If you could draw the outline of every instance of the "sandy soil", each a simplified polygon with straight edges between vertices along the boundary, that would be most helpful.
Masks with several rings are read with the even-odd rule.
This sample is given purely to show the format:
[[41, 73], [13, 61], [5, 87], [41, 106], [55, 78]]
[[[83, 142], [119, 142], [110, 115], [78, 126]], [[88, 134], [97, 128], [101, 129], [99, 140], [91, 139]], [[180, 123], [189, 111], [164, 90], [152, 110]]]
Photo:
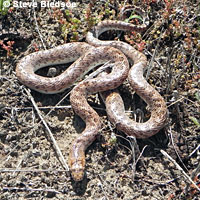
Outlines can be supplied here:
[[[198, 185], [199, 181], [199, 158], [200, 127], [198, 123], [200, 116], [200, 63], [199, 51], [200, 47], [200, 8], [197, 1], [157, 1], [153, 0], [129, 1], [84, 1], [71, 1], [77, 6], [70, 10], [50, 7], [42, 7], [38, 4], [35, 9], [26, 7], [21, 8], [11, 7], [5, 16], [1, 17], [0, 32], [0, 151], [0, 199], [4, 200], [11, 199], [72, 199], [76, 200], [93, 199], [122, 199], [126, 200], [137, 199], [148, 199], [154, 200], [159, 199], [200, 199], [198, 191], [183, 175], [169, 159], [160, 152], [161, 149], [167, 152]], [[97, 94], [89, 97], [90, 105], [95, 108], [101, 117], [103, 126], [99, 136], [86, 152], [86, 178], [81, 182], [75, 183], [66, 172], [59, 160], [52, 142], [33, 105], [25, 89], [17, 79], [15, 72], [16, 63], [23, 57], [38, 50], [48, 49], [67, 42], [78, 41], [84, 41], [86, 32], [98, 22], [105, 19], [117, 19], [121, 8], [129, 4], [134, 4], [145, 10], [150, 19], [150, 23], [146, 31], [142, 34], [111, 32], [104, 33], [101, 39], [119, 39], [130, 43], [137, 48], [142, 49], [149, 61], [145, 76], [149, 71], [148, 82], [154, 86], [165, 99], [169, 110], [169, 121], [165, 128], [149, 139], [135, 141], [117, 130], [107, 119], [104, 105]], [[54, 95], [45, 95], [31, 90], [31, 94], [45, 119], [66, 161], [68, 157], [69, 146], [84, 128], [85, 124], [79, 117], [74, 114], [70, 106], [68, 94], [71, 88], [63, 93]], [[126, 108], [130, 117], [134, 117], [134, 111], [139, 110], [143, 115], [143, 120], [147, 119], [150, 115], [144, 102], [133, 92], [126, 81], [119, 89], [125, 102]], [[58, 67], [55, 73], [61, 73], [67, 66]], [[52, 68], [38, 71], [45, 76]], [[118, 141], [112, 143], [114, 135]], [[137, 118], [142, 117], [137, 113]], [[127, 13], [127, 18], [131, 15]]]

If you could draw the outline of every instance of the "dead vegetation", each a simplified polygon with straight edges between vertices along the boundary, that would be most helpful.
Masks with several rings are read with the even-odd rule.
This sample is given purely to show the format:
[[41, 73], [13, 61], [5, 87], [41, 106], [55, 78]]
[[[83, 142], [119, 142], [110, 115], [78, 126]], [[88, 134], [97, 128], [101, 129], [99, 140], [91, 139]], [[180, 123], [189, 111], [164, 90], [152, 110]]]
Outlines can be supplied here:
[[[59, 199], [167, 199], [199, 199], [200, 159], [199, 155], [200, 145], [200, 63], [200, 6], [198, 1], [183, 0], [179, 1], [171, 0], [105, 1], [101, 0], [84, 1], [70, 1], [75, 3], [76, 7], [69, 9], [51, 8], [38, 6], [34, 8], [18, 8], [11, 6], [1, 18], [0, 31], [0, 158], [0, 199], [40, 199], [44, 198]], [[146, 31], [141, 34], [135, 33], [128, 33], [110, 32], [103, 34], [101, 39], [119, 39], [127, 42], [144, 52], [149, 61], [145, 76], [166, 100], [169, 111], [169, 124], [156, 135], [146, 140], [134, 140], [117, 131], [109, 122], [106, 116], [105, 108], [98, 96], [90, 96], [89, 101], [102, 118], [103, 125], [100, 137], [89, 148], [86, 155], [87, 167], [87, 177], [82, 183], [74, 183], [67, 172], [66, 162], [70, 145], [84, 127], [84, 123], [74, 115], [69, 102], [69, 90], [61, 94], [53, 95], [40, 94], [34, 91], [29, 92], [25, 87], [20, 84], [15, 75], [15, 67], [20, 58], [32, 52], [44, 49], [49, 49], [66, 42], [83, 41], [88, 30], [97, 23], [105, 19], [118, 19], [120, 10], [126, 5], [134, 4], [145, 10], [150, 22]], [[143, 116], [148, 117], [149, 113], [144, 109], [146, 105], [140, 98], [131, 91], [127, 82], [120, 89], [128, 113], [139, 118]], [[126, 17], [134, 16], [131, 23], [140, 23], [139, 14], [129, 12]], [[40, 72], [45, 73], [49, 69]], [[55, 70], [59, 73], [60, 69]]]

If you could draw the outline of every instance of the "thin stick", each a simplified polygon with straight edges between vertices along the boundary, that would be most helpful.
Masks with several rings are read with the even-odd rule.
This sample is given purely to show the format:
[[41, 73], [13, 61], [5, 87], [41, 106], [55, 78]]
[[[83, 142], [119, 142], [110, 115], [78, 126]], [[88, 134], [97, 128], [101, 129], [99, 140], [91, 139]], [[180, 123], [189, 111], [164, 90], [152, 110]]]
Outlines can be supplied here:
[[135, 149], [138, 148], [136, 138], [133, 136], [129, 136], [127, 137], [131, 139], [128, 140], [131, 147], [132, 153], [132, 158], [133, 160], [131, 165], [132, 169], [132, 179], [134, 182], [135, 178], [136, 166], [136, 156], [135, 158], [136, 154]]
[[42, 115], [39, 109], [38, 108], [38, 107], [29, 91], [25, 88], [25, 90], [32, 103], [38, 114], [42, 122], [47, 130], [47, 132], [53, 143], [53, 145], [57, 154], [62, 165], [66, 171], [69, 171], [69, 169], [68, 165], [67, 165], [65, 160], [59, 147], [57, 144], [57, 143], [52, 133], [47, 124], [42, 116]]
[[160, 150], [161, 153], [166, 157], [175, 165], [177, 169], [181, 171], [181, 172], [190, 183], [193, 184], [196, 189], [200, 192], [200, 189], [196, 184], [184, 171], [176, 161], [171, 157], [163, 150]]
[[61, 192], [55, 190], [50, 188], [49, 189], [47, 188], [48, 189], [40, 188], [35, 189], [28, 187], [23, 188], [15, 187], [3, 187], [3, 190], [10, 191], [14, 190], [25, 191], [41, 191], [45, 192], [43, 191], [48, 192], [61, 193]]
[[[72, 108], [70, 104], [69, 106], [45, 106], [37, 107], [41, 110], [48, 109], [71, 109]], [[30, 107], [27, 107], [23, 108], [15, 107], [15, 108], [17, 111], [24, 110], [31, 110], [34, 108]], [[10, 109], [10, 110], [14, 108], [7, 107], [4, 108], [9, 109]]]
[[25, 169], [21, 168], [23, 169], [15, 168], [17, 169], [7, 168], [0, 168], [0, 171], [1, 173], [6, 172], [35, 172], [39, 173], [46, 172], [66, 172], [66, 170], [62, 170], [50, 169], [46, 170], [38, 169]]
[[[89, 76], [82, 81], [82, 82], [87, 81], [85, 80], [91, 79], [95, 77], [102, 72], [109, 68], [111, 68], [115, 65], [112, 63], [109, 62], [111, 61], [108, 61], [100, 67], [95, 71], [88, 75]], [[119, 64], [121, 63], [120, 61]]]
[[[139, 155], [136, 161], [135, 160], [135, 164], [136, 166], [138, 162], [142, 156], [144, 152], [148, 145], [145, 145]], [[144, 164], [144, 163], [143, 162], [143, 164]]]
[[168, 108], [177, 103], [182, 101], [183, 99], [184, 101], [184, 97], [182, 97], [178, 99], [166, 107]]
[[[191, 178], [194, 179], [200, 171], [200, 161], [197, 167], [192, 173]], [[186, 192], [186, 194], [189, 188], [189, 184], [188, 183], [185, 190]]]
[[105, 189], [104, 191], [103, 182], [104, 182], [101, 176], [99, 174], [98, 176], [100, 180], [100, 184], [99, 184], [103, 192], [106, 199], [109, 200], [108, 196], [107, 195]]
[[155, 50], [153, 53], [151, 60], [149, 64], [149, 66], [147, 70], [146, 77], [147, 81], [148, 80], [150, 73], [153, 67], [153, 63], [155, 58], [155, 56], [157, 52], [157, 50], [160, 45], [161, 38], [163, 31], [163, 30], [162, 28], [157, 44]]
[[196, 151], [200, 150], [200, 143], [190, 154], [188, 157], [189, 159], [195, 152], [196, 154]]
[[175, 146], [172, 134], [171, 127], [169, 127], [169, 130], [171, 142], [175, 152], [178, 157], [178, 158], [184, 167], [187, 171], [188, 173], [188, 169], [187, 168], [183, 162], [178, 152], [176, 147]]
[[[33, 16], [35, 21], [36, 29], [38, 33], [43, 46], [46, 51], [46, 46], [43, 39], [42, 35], [41, 35], [37, 21], [36, 14], [34, 7], [35, 6], [32, 6], [33, 12]], [[34, 4], [34, 0], [32, 0], [33, 5]]]

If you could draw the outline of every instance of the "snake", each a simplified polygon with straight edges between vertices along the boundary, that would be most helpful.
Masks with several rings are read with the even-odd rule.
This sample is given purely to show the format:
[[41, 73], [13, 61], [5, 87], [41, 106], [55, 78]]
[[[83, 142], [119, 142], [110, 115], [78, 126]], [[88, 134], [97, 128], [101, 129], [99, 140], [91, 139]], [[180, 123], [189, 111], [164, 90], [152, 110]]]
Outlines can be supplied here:
[[[91, 145], [98, 135], [101, 128], [101, 121], [99, 116], [95, 110], [87, 103], [87, 96], [100, 91], [105, 102], [107, 114], [111, 122], [115, 125], [117, 129], [122, 131], [126, 134], [138, 138], [147, 138], [155, 134], [166, 125], [167, 117], [167, 109], [166, 104], [162, 96], [147, 82], [143, 76], [143, 72], [147, 64], [147, 60], [146, 56], [127, 43], [120, 41], [104, 41], [97, 39], [101, 34], [108, 30], [137, 31], [144, 31], [145, 25], [135, 25], [123, 21], [115, 20], [105, 20], [100, 22], [87, 33], [86, 38], [86, 42], [73, 42], [58, 46], [48, 50], [44, 50], [32, 53], [22, 58], [18, 63], [16, 67], [16, 75], [20, 82], [25, 85], [36, 91], [47, 94], [53, 94], [61, 92], [73, 85], [76, 82], [82, 79], [85, 74], [98, 66], [109, 62], [112, 66], [108, 73], [101, 74], [93, 78], [86, 79], [77, 84], [72, 90], [70, 96], [70, 102], [75, 113], [81, 117], [85, 122], [86, 126], [81, 135], [75, 139], [70, 148], [68, 162], [72, 177], [76, 181], [82, 181], [85, 173], [85, 150]], [[151, 116], [149, 120], [143, 123], [135, 122], [126, 115], [123, 101], [119, 93], [115, 88], [121, 85], [128, 77], [131, 86], [134, 90], [149, 106], [151, 110]], [[46, 66], [67, 63], [74, 62], [62, 73], [55, 77], [45, 77], [35, 74], [37, 70]], [[131, 68], [129, 70], [129, 60], [131, 63]]]

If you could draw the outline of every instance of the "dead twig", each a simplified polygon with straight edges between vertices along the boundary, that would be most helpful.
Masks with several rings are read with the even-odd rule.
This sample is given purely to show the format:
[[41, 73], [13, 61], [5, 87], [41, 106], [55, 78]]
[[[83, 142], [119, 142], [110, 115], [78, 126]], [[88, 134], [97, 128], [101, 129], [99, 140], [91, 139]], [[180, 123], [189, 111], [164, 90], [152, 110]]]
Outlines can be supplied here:
[[186, 171], [187, 170], [188, 173], [188, 170], [184, 163], [183, 162], [180, 156], [174, 143], [173, 137], [172, 134], [171, 127], [169, 127], [169, 130], [171, 142], [175, 152], [178, 158], [184, 167]]
[[[191, 179], [195, 179], [196, 175], [197, 176], [200, 171], [200, 163], [199, 161], [197, 168], [192, 172]], [[188, 183], [185, 190], [187, 194], [187, 192], [188, 190], [190, 185]]]
[[8, 168], [0, 168], [0, 171], [1, 173], [6, 172], [35, 172], [39, 173], [46, 172], [66, 172], [66, 170], [62, 170], [50, 169], [46, 170], [38, 169], [26, 169], [20, 168], [22, 169], [14, 168], [16, 169]]
[[[46, 51], [46, 46], [43, 39], [42, 35], [41, 35], [37, 21], [36, 14], [34, 7], [35, 6], [32, 6], [33, 11], [33, 15], [35, 22], [36, 27], [36, 31], [37, 31], [43, 46]], [[32, 0], [33, 5], [34, 3], [34, 0]]]
[[197, 152], [196, 151], [200, 150], [200, 143], [190, 154], [188, 157], [188, 158], [192, 157], [193, 154]]
[[45, 127], [50, 138], [53, 144], [55, 150], [57, 154], [62, 165], [66, 171], [69, 171], [69, 169], [68, 165], [67, 165], [65, 160], [59, 147], [57, 144], [57, 143], [53, 135], [46, 122], [42, 116], [41, 112], [40, 111], [37, 106], [37, 105], [34, 100], [34, 99], [28, 90], [28, 89], [25, 88], [25, 90], [32, 103], [40, 118]]
[[106, 186], [103, 186], [103, 182], [104, 182], [101, 176], [99, 175], [98, 174], [100, 181], [99, 185], [104, 194], [104, 195], [107, 200], [109, 200], [108, 196], [104, 188]]
[[60, 192], [50, 188], [45, 188], [47, 189], [42, 188], [32, 189], [34, 188], [26, 187], [22, 188], [18, 187], [3, 187], [3, 190], [6, 191], [17, 191], [15, 190], [20, 191], [33, 191], [33, 192], [37, 191], [48, 192], [57, 193], [58, 194], [62, 192]]
[[200, 189], [196, 184], [185, 172], [176, 161], [163, 150], [160, 150], [160, 152], [172, 162], [176, 167], [184, 176], [186, 179], [187, 180], [192, 184], [193, 184], [196, 189], [200, 192]]
[[151, 60], [149, 64], [149, 66], [147, 70], [146, 76], [146, 80], [148, 80], [150, 73], [154, 66], [153, 63], [155, 59], [155, 56], [157, 52], [159, 45], [160, 47], [160, 42], [162, 37], [161, 37], [163, 32], [163, 28], [162, 28], [159, 39], [158, 40], [157, 44], [153, 53]]

